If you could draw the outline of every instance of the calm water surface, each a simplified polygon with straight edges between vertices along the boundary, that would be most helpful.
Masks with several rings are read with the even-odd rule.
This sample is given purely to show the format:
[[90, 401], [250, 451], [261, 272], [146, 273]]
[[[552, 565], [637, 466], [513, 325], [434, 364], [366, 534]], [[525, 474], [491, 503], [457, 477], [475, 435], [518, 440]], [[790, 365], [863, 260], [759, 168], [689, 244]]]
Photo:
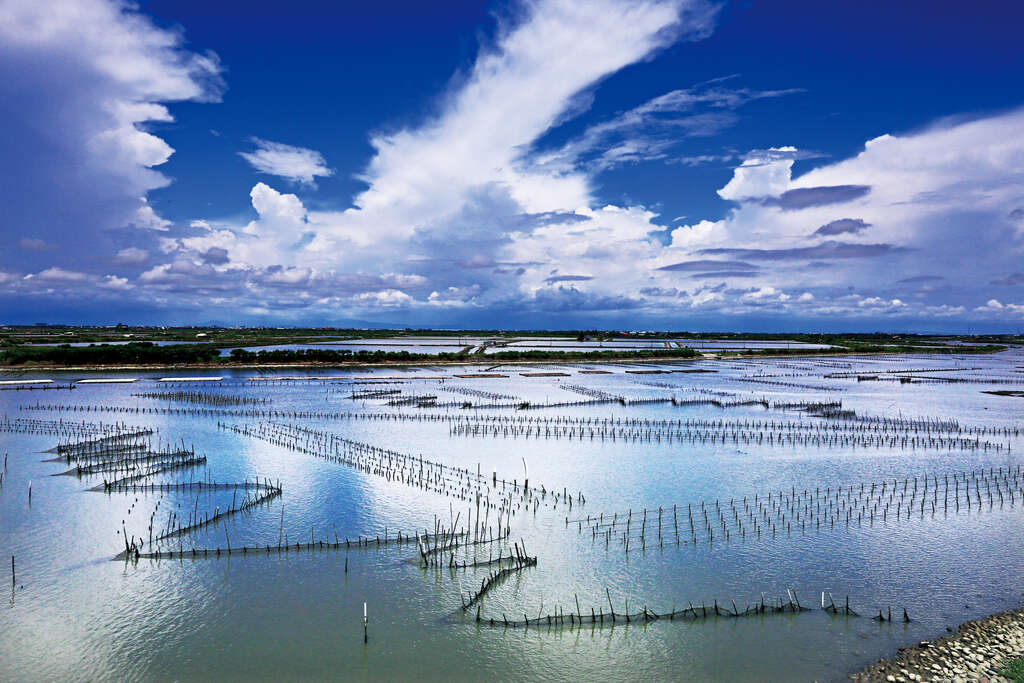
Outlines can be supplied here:
[[[590, 607], [664, 611], [702, 602], [744, 606], [795, 590], [805, 605], [818, 607], [822, 590], [851, 601], [861, 618], [833, 617], [817, 609], [801, 614], [596, 627], [508, 629], [480, 626], [460, 609], [460, 596], [477, 588], [489, 569], [421, 569], [414, 546], [172, 560], [113, 561], [124, 544], [119, 530], [145, 538], [151, 512], [162, 525], [168, 512], [225, 509], [232, 492], [107, 494], [88, 490], [103, 477], [55, 476], [68, 466], [46, 461], [57, 435], [0, 432], [7, 465], [0, 494], [0, 559], [16, 558], [17, 583], [0, 612], [0, 679], [410, 678], [527, 680], [558, 676], [711, 680], [836, 680], [902, 646], [945, 634], [945, 627], [1019, 604], [1024, 596], [1024, 506], [1017, 500], [861, 524], [683, 545], [647, 541], [645, 550], [594, 540], [587, 525], [566, 524], [566, 519], [726, 501], [791, 491], [1017, 466], [1024, 440], [1014, 435], [979, 435], [991, 448], [841, 446], [585, 438], [567, 439], [452, 435], [450, 422], [287, 417], [272, 419], [520, 482], [526, 468], [531, 486], [584, 493], [571, 510], [548, 495], [538, 509], [516, 508], [510, 530], [539, 564], [514, 575], [489, 593], [481, 605], [484, 617], [509, 618]], [[222, 382], [179, 386], [155, 381], [174, 372], [132, 374], [132, 385], [81, 385], [73, 391], [0, 391], [0, 417], [112, 423], [157, 429], [154, 441], [191, 444], [209, 459], [204, 467], [158, 475], [153, 481], [279, 479], [283, 496], [180, 540], [183, 549], [299, 541], [433, 529], [435, 518], [465, 520], [471, 504], [218, 428], [219, 423], [255, 426], [271, 417], [113, 412], [114, 408], [218, 408], [132, 394], [183, 391], [267, 400], [245, 409], [524, 418], [586, 417], [596, 419], [845, 422], [780, 408], [608, 403], [517, 411], [512, 407], [461, 408], [460, 403], [544, 404], [586, 400], [569, 383], [629, 399], [835, 401], [862, 417], [954, 419], [962, 426], [1011, 427], [1022, 423], [1024, 399], [981, 393], [1024, 385], [1021, 350], [995, 355], [773, 359], [690, 364], [502, 366], [499, 378], [454, 378], [490, 366], [317, 372], [340, 378], [310, 382], [249, 380], [256, 372], [218, 373]], [[396, 389], [406, 395], [435, 396], [445, 407], [388, 406], [383, 398], [352, 398], [353, 390]], [[895, 615], [907, 608], [912, 623], [879, 623], [867, 617], [891, 606]], [[898, 374], [973, 381], [902, 383], [884, 379]], [[714, 373], [639, 374], [631, 371], [698, 368]], [[32, 375], [67, 382], [107, 374], [50, 375]], [[362, 603], [369, 605], [369, 643], [363, 644]], [[569, 377], [523, 377], [520, 372], [565, 373]], [[883, 379], [857, 382], [856, 374]]]

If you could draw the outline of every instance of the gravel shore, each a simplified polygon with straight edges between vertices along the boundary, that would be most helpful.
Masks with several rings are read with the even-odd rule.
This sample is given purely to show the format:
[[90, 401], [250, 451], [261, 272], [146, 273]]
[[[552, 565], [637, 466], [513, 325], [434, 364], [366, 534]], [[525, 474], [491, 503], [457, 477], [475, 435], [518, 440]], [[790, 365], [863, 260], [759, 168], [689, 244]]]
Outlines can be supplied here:
[[902, 649], [897, 656], [871, 665], [851, 676], [852, 681], [863, 682], [885, 681], [891, 683], [910, 681], [985, 681], [999, 683], [1010, 680], [997, 673], [1007, 661], [1024, 655], [1024, 609], [1016, 609], [962, 624], [954, 634], [931, 641], [922, 641], [919, 645]]

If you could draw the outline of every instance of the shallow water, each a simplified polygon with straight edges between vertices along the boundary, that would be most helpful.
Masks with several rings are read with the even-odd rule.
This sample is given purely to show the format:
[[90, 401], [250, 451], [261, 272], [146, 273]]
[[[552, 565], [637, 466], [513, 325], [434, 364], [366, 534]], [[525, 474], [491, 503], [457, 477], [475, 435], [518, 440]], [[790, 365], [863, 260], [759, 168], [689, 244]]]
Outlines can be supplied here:
[[[598, 609], [667, 611], [690, 603], [742, 607], [795, 590], [804, 605], [818, 608], [822, 590], [850, 603], [862, 617], [833, 617], [817, 609], [799, 614], [557, 628], [491, 628], [462, 613], [460, 597], [477, 588], [489, 569], [420, 569], [415, 546], [171, 560], [111, 561], [125, 546], [119, 530], [146, 538], [149, 517], [159, 500], [158, 525], [168, 512], [226, 508], [232, 493], [107, 493], [87, 491], [103, 477], [50, 476], [68, 469], [43, 452], [59, 441], [52, 435], [0, 432], [8, 461], [0, 496], [0, 554], [16, 557], [17, 583], [0, 614], [0, 679], [394, 678], [527, 680], [554, 675], [707, 680], [835, 680], [905, 645], [944, 634], [947, 626], [1020, 604], [1024, 587], [1024, 530], [1021, 499], [924, 513], [854, 524], [681, 544], [665, 529], [661, 545], [650, 535], [642, 548], [594, 539], [587, 524], [567, 524], [565, 520], [718, 503], [785, 491], [822, 488], [1019, 466], [1020, 436], [982, 435], [990, 449], [700, 441], [452, 435], [450, 422], [283, 417], [274, 419], [382, 447], [522, 483], [525, 468], [532, 487], [548, 491], [537, 511], [517, 508], [510, 531], [539, 562], [496, 587], [481, 603], [485, 619], [553, 612]], [[133, 385], [80, 385], [74, 390], [0, 391], [0, 416], [128, 424], [158, 429], [154, 441], [192, 444], [209, 459], [204, 467], [158, 475], [153, 481], [240, 481], [262, 476], [281, 482], [282, 497], [164, 546], [168, 549], [302, 541], [421, 531], [471, 513], [471, 504], [218, 428], [218, 423], [254, 426], [271, 419], [257, 416], [111, 412], [112, 408], [218, 408], [132, 394], [181, 391], [268, 400], [234, 409], [519, 418], [775, 421], [842, 423], [776, 407], [609, 403], [531, 409], [458, 407], [462, 403], [544, 404], [587, 400], [563, 385], [578, 385], [631, 399], [668, 397], [779, 402], [837, 400], [861, 417], [954, 419], [962, 426], [1019, 426], [1024, 400], [981, 393], [985, 390], [1022, 388], [1024, 356], [1019, 349], [996, 355], [767, 359], [680, 364], [503, 366], [491, 371], [506, 378], [458, 379], [488, 366], [315, 372], [338, 380], [254, 382], [255, 372], [221, 372], [222, 382], [175, 385], [155, 381], [174, 372], [132, 373]], [[384, 399], [352, 399], [352, 391], [391, 389], [457, 404], [449, 407], [386, 406]], [[898, 376], [898, 369], [918, 377], [1005, 380], [1010, 384], [858, 381], [855, 375]], [[891, 606], [895, 617], [906, 607], [912, 622], [879, 623], [868, 617]], [[111, 376], [104, 373], [28, 374], [60, 381]], [[636, 374], [636, 371], [712, 368], [713, 373]], [[570, 511], [552, 492], [583, 492]], [[369, 611], [369, 643], [363, 644], [362, 603]], [[570, 377], [523, 377], [522, 372], [566, 373]], [[391, 382], [354, 385], [355, 377]], [[497, 393], [511, 398], [483, 398], [471, 392]], [[478, 560], [498, 550], [477, 547]], [[56, 411], [54, 406], [107, 410]], [[580, 374], [598, 368], [612, 374]]]

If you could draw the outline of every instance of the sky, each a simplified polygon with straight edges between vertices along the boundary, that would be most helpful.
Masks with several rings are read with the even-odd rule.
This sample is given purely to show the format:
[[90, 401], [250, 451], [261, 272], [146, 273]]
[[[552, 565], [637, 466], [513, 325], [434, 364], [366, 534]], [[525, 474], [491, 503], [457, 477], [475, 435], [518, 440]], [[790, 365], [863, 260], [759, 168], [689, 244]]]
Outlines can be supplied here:
[[574, 328], [775, 331], [1019, 332], [1024, 329], [1024, 52], [1018, 47], [1024, 4], [1007, 2], [845, 2], [654, 0], [359, 3], [160, 0], [0, 0], [0, 322], [359, 326], [567, 329]]

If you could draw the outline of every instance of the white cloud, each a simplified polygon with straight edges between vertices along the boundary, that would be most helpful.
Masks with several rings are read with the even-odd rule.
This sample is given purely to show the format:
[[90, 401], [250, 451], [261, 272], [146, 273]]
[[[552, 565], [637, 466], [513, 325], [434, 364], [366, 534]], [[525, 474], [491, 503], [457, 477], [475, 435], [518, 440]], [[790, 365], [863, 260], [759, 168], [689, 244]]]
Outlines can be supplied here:
[[255, 185], [250, 192], [253, 207], [259, 215], [262, 225], [255, 222], [251, 223], [247, 226], [246, 231], [252, 234], [259, 234], [264, 227], [273, 227], [285, 224], [293, 226], [305, 222], [306, 211], [302, 203], [295, 194], [283, 194], [261, 182]]
[[[796, 179], [791, 178], [792, 161], [807, 154], [793, 147], [781, 146], [750, 153], [722, 193], [737, 199], [737, 205], [722, 221], [703, 220], [671, 230], [671, 242], [665, 247], [650, 235], [666, 229], [655, 212], [643, 207], [591, 206], [586, 198], [551, 196], [550, 213], [528, 214], [508, 183], [494, 182], [483, 187], [466, 185], [447, 199], [460, 213], [441, 212], [429, 220], [425, 214], [412, 222], [415, 238], [406, 244], [372, 231], [356, 243], [339, 241], [337, 226], [350, 223], [360, 211], [337, 213], [308, 211], [296, 195], [282, 193], [261, 183], [250, 193], [259, 218], [242, 228], [178, 242], [196, 252], [220, 239], [240, 263], [271, 265], [287, 253], [321, 271], [320, 278], [346, 263], [370, 270], [392, 268], [403, 261], [422, 271], [423, 300], [409, 294], [401, 282], [392, 286], [407, 296], [402, 305], [449, 306], [472, 305], [607, 306], [617, 297], [641, 296], [643, 292], [684, 291], [682, 278], [709, 277], [739, 282], [745, 289], [698, 288], [681, 298], [692, 307], [734, 314], [756, 309], [811, 315], [952, 317], [964, 313], [963, 303], [939, 299], [950, 295], [947, 287], [898, 284], [910, 272], [926, 272], [943, 248], [959, 255], [980, 246], [966, 238], [974, 223], [954, 220], [941, 228], [960, 240], [939, 244], [918, 229], [949, 219], [949, 208], [936, 207], [931, 193], [942, 193], [941, 175], [914, 168], [899, 148], [889, 148], [899, 170], [885, 168], [884, 160], [871, 159], [879, 177], [900, 187], [915, 185], [920, 188], [913, 202], [891, 203], [873, 175], [861, 171], [857, 161], [877, 146], [871, 143], [860, 157], [824, 166]], [[992, 205], [992, 216], [1009, 216], [1014, 195], [1008, 191], [1005, 170], [998, 163], [986, 170], [979, 162], [969, 196], [998, 188], [1008, 199]], [[912, 147], [947, 147], [958, 131], [939, 127], [902, 138]], [[869, 228], [815, 243], [812, 233], [821, 226], [840, 219], [863, 221]], [[972, 144], [1005, 145], [1003, 123], [996, 118], [987, 136], [974, 134]], [[688, 260], [705, 267], [663, 271], [658, 268]], [[837, 297], [834, 289], [855, 283], [865, 291]], [[655, 315], [664, 311], [664, 297], [645, 297]], [[564, 273], [588, 275], [568, 289], [562, 285]], [[1009, 256], [1020, 246], [1003, 239], [1000, 255]], [[789, 204], [776, 199], [796, 190], [807, 192]], [[532, 191], [530, 183], [518, 183], [516, 192]], [[362, 302], [373, 300], [379, 290], [369, 289]], [[575, 175], [585, 189], [590, 181], [587, 175]], [[970, 154], [983, 159], [987, 155], [971, 149]], [[703, 253], [725, 247], [726, 253]], [[621, 305], [634, 305], [633, 300], [621, 299]], [[1012, 257], [1002, 267], [1010, 272]], [[579, 198], [583, 204], [562, 203]]]
[[[133, 224], [160, 231], [168, 226], [143, 200], [148, 191], [166, 185], [170, 180], [152, 168], [164, 163], [174, 151], [150, 126], [173, 120], [164, 102], [217, 100], [221, 89], [219, 62], [213, 53], [201, 54], [185, 49], [182, 31], [159, 28], [132, 4], [115, 0], [7, 0], [0, 4], [0, 101], [18, 104], [5, 108], [4, 124], [0, 128], [0, 173], [5, 179], [5, 219], [49, 242], [60, 242], [62, 249], [48, 258], [69, 267], [81, 254], [96, 252], [105, 230]], [[14, 256], [0, 251], [0, 263]]]
[[[500, 184], [525, 213], [560, 211], [589, 204], [590, 192], [588, 178], [575, 174], [551, 174], [536, 171], [520, 162], [522, 151], [572, 109], [578, 93], [604, 77], [666, 45], [681, 30], [680, 13], [683, 7], [697, 8], [699, 3], [651, 0], [626, 4], [607, 0], [579, 3], [568, 0], [543, 0], [526, 5], [525, 15], [512, 25], [504, 25], [493, 48], [484, 50], [457, 90], [450, 93], [439, 115], [424, 125], [372, 138], [376, 154], [362, 177], [371, 187], [356, 198], [356, 207], [341, 214], [319, 216], [324, 225], [317, 248], [330, 249], [332, 239], [365, 244], [409, 237], [417, 225], [457, 213], [470, 195], [486, 184]], [[685, 27], [696, 32], [707, 30], [709, 19], [705, 16]]]
[[703, 220], [693, 225], [683, 225], [671, 231], [671, 247], [679, 249], [695, 248], [699, 246], [720, 243], [726, 236], [727, 227], [724, 221], [711, 221]]
[[133, 288], [133, 285], [125, 278], [111, 275], [107, 275], [102, 282], [99, 283], [98, 286], [108, 290], [123, 291], [129, 290]]
[[472, 302], [480, 293], [481, 289], [479, 285], [475, 285], [468, 287], [449, 287], [442, 291], [432, 291], [426, 302], [431, 305], [444, 307], [463, 306]]
[[996, 299], [990, 299], [982, 306], [975, 308], [975, 311], [980, 312], [997, 312], [1001, 311], [1005, 308], [1003, 304]]
[[1000, 316], [1024, 316], [1024, 302], [1017, 304], [1004, 304], [994, 298], [987, 301], [984, 305], [974, 308], [975, 313], [983, 314], [983, 317]]
[[40, 281], [57, 283], [64, 282], [79, 282], [87, 280], [88, 276], [81, 272], [66, 270], [59, 267], [51, 267], [32, 275], [26, 276], [26, 279], [33, 279]]
[[764, 286], [741, 295], [740, 302], [755, 302], [774, 301], [783, 302], [788, 301], [791, 297], [772, 286]]
[[[608, 248], [646, 254], [646, 233], [661, 227], [652, 223], [653, 213], [642, 209], [591, 208], [591, 180], [587, 174], [539, 168], [523, 157], [524, 150], [543, 133], [582, 109], [580, 93], [600, 79], [670, 43], [681, 33], [700, 34], [710, 26], [710, 9], [700, 1], [656, 0], [627, 4], [606, 0], [582, 5], [564, 0], [546, 0], [525, 5], [522, 17], [503, 26], [493, 47], [483, 49], [475, 64], [443, 102], [437, 115], [423, 125], [373, 137], [376, 155], [362, 176], [371, 186], [354, 200], [357, 207], [341, 212], [308, 210], [296, 194], [284, 194], [261, 182], [250, 193], [258, 218], [244, 226], [225, 226], [227, 234], [215, 238], [239, 266], [268, 267], [272, 264], [312, 266], [324, 276], [335, 270], [406, 271], [410, 266], [431, 273], [400, 276], [436, 294], [434, 302], [458, 295], [506, 298], [515, 295], [516, 273], [530, 275], [523, 290], [536, 290], [550, 274], [515, 262], [543, 260], [517, 257], [517, 251], [548, 250], [544, 258], [596, 259]], [[166, 250], [193, 260], [215, 237], [200, 243], [197, 236], [163, 242]], [[578, 253], [568, 253], [565, 237], [580, 220], [589, 234]], [[398, 280], [394, 291], [403, 291], [407, 285]], [[691, 16], [684, 27], [680, 18], [684, 12]]]
[[357, 305], [371, 305], [377, 307], [393, 308], [406, 306], [413, 302], [413, 298], [400, 290], [390, 289], [376, 292], [370, 292], [359, 294], [353, 298]]
[[[369, 185], [346, 211], [325, 211], [302, 201], [302, 186], [290, 194], [261, 181], [250, 189], [254, 220], [194, 220], [188, 230], [149, 216], [150, 227], [174, 229], [157, 243], [169, 262], [151, 267], [139, 281], [167, 291], [239, 298], [249, 310], [415, 309], [610, 310], [647, 307], [643, 312], [669, 318], [686, 305], [703, 312], [872, 317], [986, 315], [999, 312], [974, 307], [989, 297], [983, 276], [920, 285], [907, 277], [929, 272], [956, 272], [967, 263], [984, 263], [992, 273], [1019, 271], [1024, 221], [1011, 217], [1021, 207], [1024, 142], [1013, 132], [1024, 128], [1021, 111], [969, 122], [947, 122], [926, 130], [868, 140], [862, 153], [792, 178], [794, 160], [819, 156], [786, 144], [748, 152], [718, 195], [735, 203], [727, 213], [673, 228], [649, 206], [602, 206], [594, 200], [595, 174], [608, 166], [666, 154], [666, 140], [650, 134], [649, 123], [660, 117], [674, 122], [678, 139], [727, 124], [731, 109], [754, 97], [773, 97], [790, 91], [757, 92], [715, 84], [672, 91], [585, 130], [581, 137], [545, 156], [532, 147], [548, 132], [589, 106], [589, 89], [609, 75], [667, 45], [684, 28], [698, 34], [709, 27], [707, 15], [684, 27], [679, 16], [692, 6], [682, 0], [637, 2], [541, 0], [526, 5], [522, 15], [502, 28], [423, 124], [373, 136], [374, 157], [360, 177]], [[306, 185], [331, 173], [319, 152], [257, 139], [257, 150], [242, 155], [259, 170]], [[167, 151], [143, 136], [123, 145], [137, 168], [160, 163]], [[151, 108], [121, 115], [158, 121], [164, 112]], [[824, 236], [814, 234], [822, 225], [864, 226]]]
[[863, 308], [874, 308], [878, 309], [895, 308], [899, 308], [907, 306], [901, 300], [897, 299], [888, 300], [875, 296], [877, 297], [868, 297], [860, 300], [857, 305]]
[[[741, 165], [734, 170], [733, 178], [717, 192], [723, 199], [738, 200], [749, 198], [779, 195], [789, 189], [791, 169], [793, 164], [793, 159], [787, 156], [780, 157], [776, 155], [753, 152], [745, 157]], [[768, 152], [796, 152], [794, 147], [784, 147], [768, 149]]]
[[139, 228], [161, 231], [167, 231], [173, 223], [165, 219], [156, 214], [152, 207], [147, 203], [145, 198], [141, 198], [142, 205], [136, 211], [130, 223]]
[[[592, 171], [600, 171], [627, 163], [667, 158], [669, 149], [686, 139], [713, 135], [734, 124], [738, 119], [733, 110], [753, 100], [779, 97], [799, 92], [795, 90], [756, 91], [745, 88], [725, 88], [714, 81], [686, 89], [677, 89], [658, 96], [611, 119], [591, 126], [581, 135], [556, 150], [540, 153], [534, 161], [539, 165], [570, 171], [583, 163]], [[700, 162], [717, 158], [704, 156], [686, 160]]]
[[147, 260], [149, 255], [147, 251], [143, 249], [135, 247], [128, 247], [118, 251], [114, 259], [116, 263], [129, 264], [139, 264], [143, 263]]
[[279, 268], [271, 270], [264, 278], [264, 282], [272, 284], [277, 284], [289, 286], [302, 285], [307, 284], [314, 273], [310, 268], [288, 267], [290, 268]]
[[327, 167], [322, 154], [314, 150], [261, 139], [253, 138], [256, 149], [251, 152], [238, 153], [257, 170], [264, 173], [281, 177], [291, 181], [309, 185], [314, 184], [316, 177], [330, 177], [334, 171]]
[[[990, 272], [1014, 272], [1024, 258], [1024, 235], [1012, 218], [1024, 192], [1024, 140], [1011, 132], [1024, 128], [1024, 109], [972, 121], [946, 121], [912, 134], [883, 136], [867, 142], [864, 151], [854, 157], [822, 166], [797, 178], [791, 178], [792, 158], [802, 152], [783, 146], [749, 155], [719, 194], [739, 203], [722, 221], [701, 221], [672, 231], [672, 242], [657, 259], [662, 264], [692, 260], [736, 260], [750, 262], [761, 272], [742, 281], [747, 286], [793, 289], [808, 294], [788, 303], [808, 314], [819, 315], [834, 311], [872, 311], [878, 314], [941, 317], [962, 314], [989, 290]], [[820, 226], [842, 220], [866, 227], [831, 238], [812, 235]], [[956, 271], [964, 277], [921, 285], [907, 274]], [[834, 292], [841, 288], [860, 292], [856, 302], [838, 302]], [[989, 304], [977, 311], [993, 313], [999, 309]]]

